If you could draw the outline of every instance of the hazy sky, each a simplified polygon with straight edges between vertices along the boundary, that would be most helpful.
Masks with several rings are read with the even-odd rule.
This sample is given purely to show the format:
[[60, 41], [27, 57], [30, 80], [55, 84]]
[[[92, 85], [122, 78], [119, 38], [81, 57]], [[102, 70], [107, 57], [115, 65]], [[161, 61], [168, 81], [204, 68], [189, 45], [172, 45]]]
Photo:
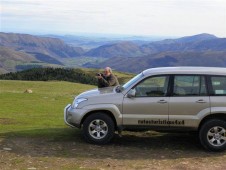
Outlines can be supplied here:
[[0, 0], [1, 5], [0, 10], [1, 15], [0, 16], [0, 31], [5, 32], [41, 33], [62, 34], [85, 33], [102, 33], [125, 34], [161, 36], [181, 36], [192, 35], [202, 33], [210, 33], [220, 37], [226, 37], [226, 0], [32, 0]]

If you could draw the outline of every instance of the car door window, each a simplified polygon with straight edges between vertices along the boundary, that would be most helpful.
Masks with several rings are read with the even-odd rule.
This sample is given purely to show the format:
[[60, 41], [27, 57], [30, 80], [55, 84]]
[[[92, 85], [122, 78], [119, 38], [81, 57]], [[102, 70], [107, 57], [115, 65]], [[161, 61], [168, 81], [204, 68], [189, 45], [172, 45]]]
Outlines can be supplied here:
[[173, 96], [199, 96], [206, 95], [207, 91], [206, 89], [206, 85], [204, 76], [190, 75], [176, 75], [174, 79]]
[[211, 77], [211, 82], [213, 90], [213, 95], [221, 95], [225, 96], [226, 94], [226, 77], [224, 76], [215, 76]]
[[157, 77], [151, 77], [146, 79], [137, 85], [132, 89], [135, 89], [136, 93], [136, 97], [156, 97], [165, 96], [167, 92], [169, 77], [170, 76], [159, 76]]

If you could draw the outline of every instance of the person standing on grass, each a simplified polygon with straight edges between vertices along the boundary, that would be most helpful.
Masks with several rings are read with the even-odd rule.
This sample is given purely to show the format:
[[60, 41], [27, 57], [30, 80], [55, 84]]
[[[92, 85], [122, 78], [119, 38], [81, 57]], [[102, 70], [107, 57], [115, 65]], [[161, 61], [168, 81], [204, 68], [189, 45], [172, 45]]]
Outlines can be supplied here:
[[120, 85], [119, 84], [117, 77], [114, 74], [113, 76], [112, 69], [110, 67], [106, 67], [104, 70], [104, 73], [102, 74], [98, 73], [97, 75], [98, 83], [98, 88], [102, 88], [107, 87]]

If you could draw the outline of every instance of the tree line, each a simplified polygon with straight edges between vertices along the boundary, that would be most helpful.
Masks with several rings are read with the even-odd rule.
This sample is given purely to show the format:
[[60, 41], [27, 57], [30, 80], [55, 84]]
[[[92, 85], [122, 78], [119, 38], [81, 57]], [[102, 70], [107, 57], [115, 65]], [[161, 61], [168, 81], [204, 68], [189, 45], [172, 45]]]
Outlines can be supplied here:
[[87, 72], [81, 69], [74, 69], [56, 68], [35, 68], [31, 69], [18, 72], [12, 73], [12, 72], [5, 74], [0, 75], [0, 79], [9, 80], [19, 80], [38, 81], [48, 81], [55, 80], [64, 81], [68, 81], [78, 83], [94, 85], [97, 85], [97, 81], [95, 77], [95, 73], [93, 73]]

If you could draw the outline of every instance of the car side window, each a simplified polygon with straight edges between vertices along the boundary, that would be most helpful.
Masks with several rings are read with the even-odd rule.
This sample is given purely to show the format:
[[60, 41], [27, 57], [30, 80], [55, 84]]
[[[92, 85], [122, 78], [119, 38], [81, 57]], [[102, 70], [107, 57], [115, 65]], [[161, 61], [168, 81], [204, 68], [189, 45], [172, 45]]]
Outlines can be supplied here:
[[206, 85], [204, 76], [192, 75], [176, 75], [174, 78], [173, 96], [195, 96], [206, 95], [207, 93]]
[[224, 95], [225, 97], [226, 93], [226, 76], [212, 76], [211, 78], [211, 82], [213, 90], [213, 95]]
[[169, 80], [169, 76], [159, 76], [157, 77], [152, 77], [148, 78], [141, 82], [133, 88], [136, 92], [136, 97], [154, 97], [165, 96], [167, 92], [168, 84]]

